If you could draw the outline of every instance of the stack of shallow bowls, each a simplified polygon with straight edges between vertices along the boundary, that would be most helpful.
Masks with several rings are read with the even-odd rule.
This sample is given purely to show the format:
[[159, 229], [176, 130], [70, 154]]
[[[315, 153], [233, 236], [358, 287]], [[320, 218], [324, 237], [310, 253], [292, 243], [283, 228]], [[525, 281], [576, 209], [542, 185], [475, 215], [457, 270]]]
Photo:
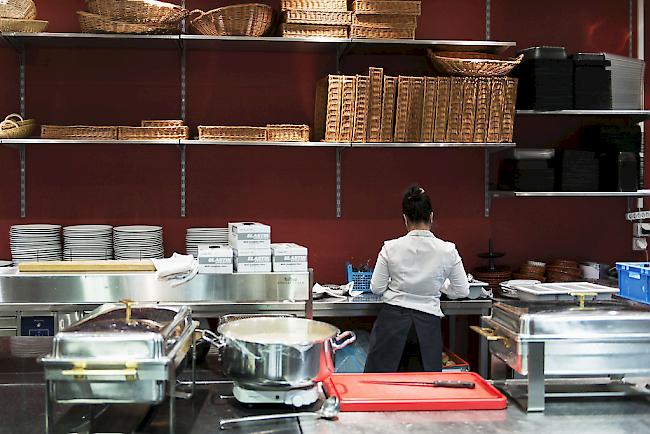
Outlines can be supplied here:
[[158, 226], [122, 226], [114, 228], [113, 237], [113, 243], [115, 259], [121, 260], [136, 259], [160, 259], [164, 257], [162, 227]]
[[61, 226], [48, 224], [28, 224], [24, 225], [15, 225], [10, 228], [10, 244], [13, 262], [17, 264], [23, 262], [46, 261], [57, 261], [61, 260]]
[[534, 261], [528, 261], [521, 265], [519, 270], [517, 273], [513, 273], [513, 277], [516, 279], [533, 280], [537, 280], [541, 282], [545, 282], [546, 265], [544, 262]]
[[228, 244], [228, 228], [207, 228], [188, 228], [186, 236], [186, 253], [194, 255], [196, 258], [198, 255], [198, 245], [202, 244], [223, 245]]
[[576, 261], [560, 259], [558, 259], [548, 266], [546, 275], [549, 282], [570, 282], [581, 281], [583, 277], [583, 274]]
[[63, 256], [63, 260], [106, 260], [113, 259], [113, 236], [112, 226], [108, 225], [77, 225], [75, 226], [68, 226], [63, 228], [64, 247]]

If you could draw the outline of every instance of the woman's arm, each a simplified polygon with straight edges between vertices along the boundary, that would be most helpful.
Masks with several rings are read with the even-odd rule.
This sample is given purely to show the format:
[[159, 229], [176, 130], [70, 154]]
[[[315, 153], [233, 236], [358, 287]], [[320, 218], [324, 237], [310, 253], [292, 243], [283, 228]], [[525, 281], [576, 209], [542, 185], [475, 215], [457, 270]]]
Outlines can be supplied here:
[[454, 249], [451, 260], [449, 277], [450, 285], [446, 292], [447, 296], [452, 299], [463, 298], [467, 297], [469, 294], [469, 284], [462, 260], [456, 249]]
[[384, 293], [388, 287], [389, 279], [389, 275], [387, 261], [387, 255], [385, 246], [383, 246], [378, 256], [373, 273], [371, 281], [371, 291], [376, 294], [380, 295]]

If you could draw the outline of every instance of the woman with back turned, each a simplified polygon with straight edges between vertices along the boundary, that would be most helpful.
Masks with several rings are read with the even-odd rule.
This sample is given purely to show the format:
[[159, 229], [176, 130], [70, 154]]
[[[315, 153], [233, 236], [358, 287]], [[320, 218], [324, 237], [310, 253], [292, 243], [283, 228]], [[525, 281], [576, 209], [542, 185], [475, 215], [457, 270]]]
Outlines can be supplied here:
[[462, 261], [454, 244], [439, 239], [430, 231], [434, 215], [429, 197], [421, 187], [413, 186], [403, 195], [402, 210], [407, 234], [397, 239], [386, 241], [378, 256], [371, 282], [371, 291], [382, 296], [384, 304], [373, 326], [365, 372], [397, 372], [409, 333], [417, 336], [423, 370], [433, 372], [442, 370], [442, 348], [440, 294], [446, 279], [451, 281], [445, 293], [451, 298], [463, 298], [469, 294], [469, 285]]

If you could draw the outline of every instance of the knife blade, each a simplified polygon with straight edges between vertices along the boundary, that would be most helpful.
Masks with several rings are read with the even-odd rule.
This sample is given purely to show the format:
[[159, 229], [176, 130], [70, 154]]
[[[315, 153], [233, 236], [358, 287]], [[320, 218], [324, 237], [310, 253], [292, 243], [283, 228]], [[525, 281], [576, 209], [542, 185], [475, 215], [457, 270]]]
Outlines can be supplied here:
[[418, 386], [437, 387], [452, 388], [456, 388], [475, 389], [475, 383], [470, 381], [455, 381], [449, 380], [441, 381], [441, 380], [429, 382], [405, 381], [378, 381], [366, 380], [361, 383], [376, 384], [397, 385]]

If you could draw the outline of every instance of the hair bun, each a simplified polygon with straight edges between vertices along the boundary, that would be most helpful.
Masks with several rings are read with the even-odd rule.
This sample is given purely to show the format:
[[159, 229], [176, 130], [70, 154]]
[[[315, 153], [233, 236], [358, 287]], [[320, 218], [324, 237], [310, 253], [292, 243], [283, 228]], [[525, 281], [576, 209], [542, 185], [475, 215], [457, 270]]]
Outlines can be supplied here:
[[409, 200], [415, 199], [425, 194], [425, 190], [419, 186], [415, 185], [411, 187], [410, 188], [407, 193], [407, 196]]

